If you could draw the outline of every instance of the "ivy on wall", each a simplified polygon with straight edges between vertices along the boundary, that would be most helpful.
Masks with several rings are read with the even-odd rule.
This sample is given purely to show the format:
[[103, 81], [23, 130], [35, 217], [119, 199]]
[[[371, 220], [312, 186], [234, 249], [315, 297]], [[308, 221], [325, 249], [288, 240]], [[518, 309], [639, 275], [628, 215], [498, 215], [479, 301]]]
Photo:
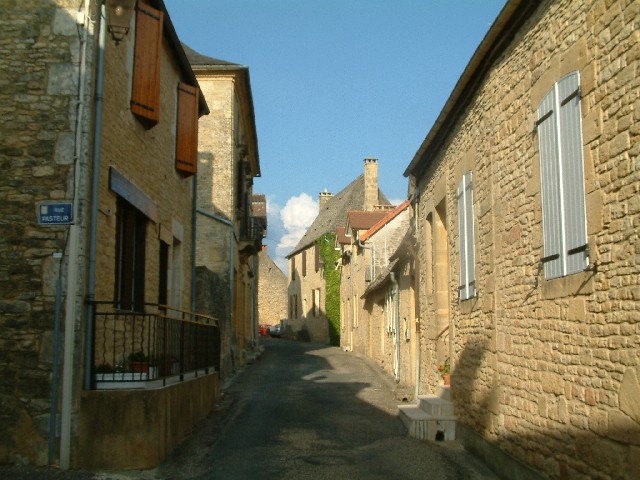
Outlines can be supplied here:
[[331, 345], [340, 346], [340, 271], [334, 267], [340, 255], [339, 251], [335, 250], [335, 233], [326, 233], [317, 240], [320, 252], [320, 257], [324, 265], [325, 291], [325, 307], [329, 330], [329, 336]]

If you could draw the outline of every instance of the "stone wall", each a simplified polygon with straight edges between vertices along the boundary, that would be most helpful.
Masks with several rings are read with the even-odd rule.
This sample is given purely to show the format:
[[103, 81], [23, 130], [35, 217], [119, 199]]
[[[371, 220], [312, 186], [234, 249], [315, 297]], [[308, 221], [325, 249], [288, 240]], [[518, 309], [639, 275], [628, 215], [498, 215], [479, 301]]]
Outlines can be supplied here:
[[[291, 338], [300, 340], [326, 344], [329, 344], [329, 329], [326, 315], [325, 302], [326, 293], [323, 266], [316, 272], [315, 267], [315, 251], [316, 245], [312, 244], [311, 246], [295, 254], [289, 261], [290, 273], [292, 269], [292, 264], [295, 263], [295, 276], [289, 275], [291, 279], [288, 284], [288, 297], [289, 295], [287, 329], [284, 334]], [[315, 289], [320, 291], [320, 304], [314, 316], [313, 310], [313, 297]], [[291, 313], [291, 302], [296, 298], [298, 315], [294, 317]], [[303, 256], [306, 256], [306, 271], [303, 272]]]
[[[56, 279], [61, 275], [63, 295], [68, 290], [65, 284], [67, 257], [64, 253], [69, 226], [38, 226], [36, 208], [39, 202], [74, 200], [74, 160], [78, 146], [78, 189], [75, 193], [79, 214], [76, 222], [83, 230], [84, 208], [81, 199], [86, 189], [82, 172], [86, 172], [87, 126], [81, 127], [78, 144], [75, 137], [79, 80], [79, 63], [81, 48], [76, 22], [77, 2], [58, 0], [45, 2], [3, 2], [0, 24], [0, 72], [0, 129], [2, 136], [0, 159], [4, 172], [0, 177], [0, 196], [4, 212], [0, 222], [0, 391], [0, 463], [25, 462], [43, 464], [47, 462], [55, 298]], [[91, 81], [91, 48], [89, 44], [86, 82], [87, 92]], [[85, 102], [85, 114], [90, 106]], [[84, 262], [81, 251], [79, 263]]]
[[[452, 391], [459, 421], [486, 441], [551, 478], [633, 478], [640, 463], [640, 413], [629, 398], [640, 396], [640, 340], [638, 272], [639, 173], [640, 133], [638, 129], [640, 48], [639, 5], [633, 1], [542, 2], [490, 67], [423, 175], [419, 179], [419, 239], [429, 241], [420, 245], [420, 299], [424, 345], [430, 345], [445, 311], [453, 366]], [[543, 251], [538, 140], [535, 128], [537, 106], [543, 97], [564, 74], [580, 71], [583, 144], [590, 271], [546, 281], [540, 267]], [[458, 297], [459, 254], [455, 187], [466, 170], [473, 170], [474, 193], [477, 297], [461, 302]], [[424, 369], [435, 369], [437, 352], [432, 349], [424, 354]], [[435, 379], [424, 379], [432, 387]]]
[[287, 278], [274, 262], [265, 249], [259, 255], [259, 273], [258, 298], [259, 324], [275, 325], [287, 319]]

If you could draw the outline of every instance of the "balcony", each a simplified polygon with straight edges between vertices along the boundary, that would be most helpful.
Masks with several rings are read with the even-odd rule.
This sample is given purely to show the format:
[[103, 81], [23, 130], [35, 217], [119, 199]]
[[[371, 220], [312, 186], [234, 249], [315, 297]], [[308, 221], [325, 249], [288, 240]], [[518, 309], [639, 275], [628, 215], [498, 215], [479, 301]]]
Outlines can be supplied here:
[[253, 217], [248, 217], [241, 222], [239, 234], [239, 251], [243, 254], [248, 255], [252, 255], [258, 252], [262, 249], [262, 240], [266, 235], [266, 219], [262, 217]]
[[218, 371], [220, 364], [220, 330], [216, 319], [200, 314], [162, 305], [146, 304], [142, 312], [120, 310], [114, 307], [114, 302], [95, 302], [95, 323], [93, 379], [93, 388], [100, 390], [109, 389], [158, 388]]

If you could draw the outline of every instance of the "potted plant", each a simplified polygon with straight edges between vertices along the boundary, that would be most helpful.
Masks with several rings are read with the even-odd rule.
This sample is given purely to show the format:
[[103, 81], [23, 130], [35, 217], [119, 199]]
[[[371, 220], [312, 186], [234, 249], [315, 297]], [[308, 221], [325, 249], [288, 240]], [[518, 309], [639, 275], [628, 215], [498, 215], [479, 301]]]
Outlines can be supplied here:
[[149, 374], [149, 359], [147, 355], [141, 351], [137, 351], [139, 352], [131, 353], [128, 357], [128, 363], [129, 371], [134, 372], [144, 373]]
[[442, 376], [445, 385], [450, 385], [450, 357], [447, 357], [441, 365], [439, 365], [438, 370], [439, 372]]

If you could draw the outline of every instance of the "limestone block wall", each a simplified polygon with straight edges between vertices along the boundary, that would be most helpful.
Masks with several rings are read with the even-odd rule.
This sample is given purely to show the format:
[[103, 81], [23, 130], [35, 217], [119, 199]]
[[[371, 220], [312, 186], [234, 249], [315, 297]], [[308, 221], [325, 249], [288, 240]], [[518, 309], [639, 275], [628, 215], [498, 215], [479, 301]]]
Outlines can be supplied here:
[[[322, 268], [315, 270], [315, 244], [294, 255], [289, 262], [290, 273], [295, 263], [295, 275], [289, 274], [288, 294], [289, 298], [288, 302], [287, 329], [286, 334], [296, 339], [321, 343], [329, 343], [329, 331], [325, 306], [326, 291]], [[315, 290], [319, 290], [320, 303], [315, 315], [313, 311], [313, 296]], [[292, 315], [291, 305], [295, 297], [297, 304], [297, 315]], [[303, 270], [303, 255], [306, 259], [306, 269]]]
[[[486, 440], [551, 478], [632, 478], [637, 471], [640, 442], [640, 415], [629, 398], [640, 395], [640, 336], [638, 280], [638, 233], [639, 138], [638, 121], [640, 33], [637, 28], [640, 8], [636, 1], [543, 2], [517, 33], [501, 56], [493, 63], [446, 140], [419, 181], [420, 292], [422, 335], [425, 347], [443, 322], [449, 327], [453, 395], [459, 420]], [[540, 267], [543, 249], [538, 140], [535, 128], [536, 110], [542, 98], [563, 75], [579, 70], [590, 270], [547, 281]], [[476, 271], [478, 296], [465, 302], [458, 299], [459, 257], [455, 187], [466, 170], [473, 170]], [[438, 351], [425, 351], [423, 368], [436, 368]], [[434, 378], [422, 378], [431, 387]]]
[[[235, 217], [235, 204], [234, 194], [236, 187], [234, 128], [238, 114], [236, 102], [233, 76], [216, 76], [198, 73], [198, 80], [210, 108], [210, 114], [199, 120], [199, 137], [198, 186], [197, 203], [200, 210], [232, 222]], [[199, 214], [197, 228], [197, 263], [217, 272], [228, 272], [231, 260], [230, 247], [231, 238], [228, 225]]]
[[[79, 148], [78, 172], [86, 170], [87, 124], [82, 128], [76, 145], [76, 128], [80, 55], [81, 49], [76, 22], [78, 2], [59, 0], [51, 2], [3, 2], [0, 20], [0, 68], [2, 79], [0, 83], [0, 164], [4, 168], [0, 180], [0, 200], [3, 206], [3, 214], [0, 220], [0, 403], [0, 463], [26, 462], [40, 464], [47, 463], [54, 318], [55, 288], [57, 278], [62, 269], [62, 292], [66, 291], [66, 256], [59, 260], [54, 254], [63, 254], [69, 227], [37, 226], [36, 206], [40, 202], [74, 199], [73, 167], [77, 144]], [[77, 224], [84, 224], [84, 205], [80, 200], [87, 187], [79, 173], [78, 189], [75, 193], [80, 213]], [[85, 96], [84, 101], [88, 103], [92, 69], [91, 48], [89, 44]], [[82, 123], [88, 118], [86, 103]], [[84, 253], [80, 252], [79, 263], [84, 262]], [[78, 310], [83, 292], [79, 291]]]
[[265, 249], [259, 255], [259, 269], [258, 300], [258, 307], [259, 323], [270, 325], [278, 324], [282, 320], [287, 320], [287, 278], [269, 256]]
[[113, 168], [156, 206], [157, 218], [147, 221], [145, 260], [145, 302], [158, 302], [158, 283], [160, 238], [170, 242], [169, 267], [170, 303], [187, 308], [191, 307], [191, 254], [193, 177], [185, 177], [175, 169], [175, 138], [177, 103], [177, 86], [182, 77], [175, 65], [170, 47], [164, 41], [160, 53], [160, 122], [149, 130], [132, 114], [129, 103], [130, 99], [135, 35], [130, 34], [118, 45], [111, 41], [106, 42], [104, 107], [100, 172], [98, 229], [98, 253], [96, 267], [96, 298], [109, 300], [114, 298], [117, 201], [118, 195], [111, 189], [110, 178]]

